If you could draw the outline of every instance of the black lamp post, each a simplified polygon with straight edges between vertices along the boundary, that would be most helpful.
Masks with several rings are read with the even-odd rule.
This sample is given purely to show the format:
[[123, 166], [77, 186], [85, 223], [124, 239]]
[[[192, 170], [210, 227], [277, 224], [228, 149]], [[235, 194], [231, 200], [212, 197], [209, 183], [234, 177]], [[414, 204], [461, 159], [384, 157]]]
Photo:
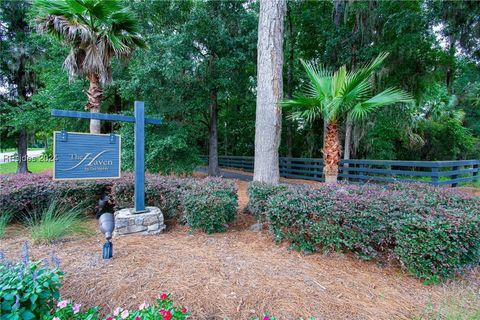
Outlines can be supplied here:
[[103, 254], [102, 252], [103, 259], [109, 259], [112, 257], [113, 253], [113, 246], [111, 241], [112, 235], [115, 225], [114, 215], [111, 213], [104, 213], [100, 216], [99, 221], [99, 225], [101, 232], [105, 235], [106, 241], [106, 242], [103, 246]]
[[104, 235], [106, 239], [106, 243], [103, 246], [103, 251], [102, 253], [103, 259], [108, 259], [112, 258], [113, 252], [113, 245], [111, 241], [113, 232], [115, 225], [115, 221], [114, 216], [111, 212], [106, 212], [106, 210], [111, 209], [108, 202], [109, 198], [108, 195], [103, 194], [98, 203], [97, 219], [99, 220], [99, 224], [100, 230]]

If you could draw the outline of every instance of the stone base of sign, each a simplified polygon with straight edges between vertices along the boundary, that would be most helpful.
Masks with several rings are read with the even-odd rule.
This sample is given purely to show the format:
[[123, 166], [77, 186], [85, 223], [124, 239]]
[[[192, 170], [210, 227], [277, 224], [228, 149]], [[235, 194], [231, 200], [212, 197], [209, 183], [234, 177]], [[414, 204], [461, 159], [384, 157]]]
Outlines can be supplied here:
[[114, 235], [119, 235], [138, 234], [149, 235], [161, 233], [166, 228], [163, 215], [160, 209], [156, 207], [146, 207], [147, 212], [141, 213], [133, 213], [135, 212], [134, 208], [127, 208], [115, 212], [115, 226]]

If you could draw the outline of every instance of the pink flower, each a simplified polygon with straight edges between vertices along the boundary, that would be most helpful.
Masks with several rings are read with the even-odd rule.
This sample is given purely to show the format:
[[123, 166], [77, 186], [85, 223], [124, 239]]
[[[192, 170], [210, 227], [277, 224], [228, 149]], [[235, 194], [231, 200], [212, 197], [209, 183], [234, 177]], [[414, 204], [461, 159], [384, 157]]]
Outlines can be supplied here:
[[122, 310], [122, 308], [118, 307], [114, 310], [114, 311], [113, 315], [116, 316], [118, 316]]
[[72, 308], [74, 313], [75, 314], [79, 312], [80, 310], [81, 304], [77, 304], [75, 303]]
[[142, 303], [139, 307], [139, 310], [142, 310], [150, 306], [148, 305], [150, 304], [148, 304], [146, 302]]
[[134, 319], [136, 320], [140, 320], [142, 319], [138, 316]]
[[113, 320], [113, 318], [111, 317], [109, 317], [105, 320]]
[[270, 320], [270, 317], [269, 316], [265, 316], [264, 315], [263, 320]]
[[168, 294], [163, 293], [165, 294], [160, 295], [160, 299], [162, 300], [166, 300], [168, 296], [166, 295]]
[[65, 308], [68, 304], [70, 302], [67, 300], [63, 300], [59, 302], [58, 301], [57, 306], [60, 310], [61, 309]]
[[181, 310], [182, 313], [186, 313], [187, 311], [187, 310], [184, 306]]
[[172, 318], [172, 313], [171, 315], [170, 311], [167, 310], [163, 315], [163, 320], [171, 320]]
[[59, 320], [61, 319], [57, 317], [53, 317], [52, 320]]
[[129, 312], [128, 310], [124, 310], [121, 314], [121, 318], [124, 319], [125, 319], [129, 316]]

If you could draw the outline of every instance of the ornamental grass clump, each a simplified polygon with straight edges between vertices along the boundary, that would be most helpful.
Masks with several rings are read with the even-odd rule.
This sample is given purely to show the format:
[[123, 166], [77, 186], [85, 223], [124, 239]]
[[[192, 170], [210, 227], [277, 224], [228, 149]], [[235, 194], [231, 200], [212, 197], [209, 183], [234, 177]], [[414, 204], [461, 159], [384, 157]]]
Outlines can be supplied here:
[[0, 252], [0, 304], [2, 319], [41, 319], [45, 316], [50, 316], [50, 311], [54, 306], [54, 300], [58, 300], [60, 296], [59, 290], [61, 286], [61, 282], [63, 275], [59, 268], [59, 259], [53, 254], [50, 260], [31, 261], [29, 257], [28, 244], [25, 242], [23, 246], [22, 260], [17, 262], [10, 261]]
[[76, 234], [81, 234], [85, 235], [92, 234], [92, 230], [85, 225], [85, 208], [81, 203], [73, 207], [65, 204], [62, 204], [55, 200], [52, 200], [47, 209], [32, 211], [26, 218], [27, 227], [31, 237], [35, 243], [48, 243]]
[[4, 236], [7, 224], [11, 221], [13, 214], [13, 212], [9, 210], [2, 210], [2, 211], [0, 214], [0, 238]]
[[336, 186], [323, 186], [318, 188], [298, 187], [290, 186], [286, 189], [271, 195], [266, 203], [265, 212], [271, 233], [277, 241], [288, 240], [293, 247], [305, 251], [347, 251], [352, 252], [362, 259], [397, 259], [405, 269], [417, 277], [435, 281], [453, 276], [457, 272], [478, 264], [480, 260], [480, 202], [479, 198], [443, 189], [417, 184], [379, 185], [358, 185], [340, 184]]

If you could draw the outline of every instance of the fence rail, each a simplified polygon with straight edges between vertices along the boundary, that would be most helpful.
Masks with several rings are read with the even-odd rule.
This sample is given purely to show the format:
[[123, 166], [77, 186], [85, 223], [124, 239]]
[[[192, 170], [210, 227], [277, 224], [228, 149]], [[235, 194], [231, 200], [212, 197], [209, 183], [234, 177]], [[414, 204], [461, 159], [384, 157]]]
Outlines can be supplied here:
[[[355, 182], [395, 182], [399, 181], [414, 182], [423, 182], [435, 185], [451, 185], [453, 188], [462, 182], [469, 182], [480, 179], [479, 171], [480, 160], [438, 161], [411, 161], [389, 160], [362, 160], [352, 159], [350, 160], [342, 160], [339, 170], [339, 178]], [[308, 180], [323, 181], [323, 158], [304, 158], [280, 157], [279, 162], [280, 176], [288, 178], [295, 178]], [[238, 168], [247, 171], [253, 171], [254, 165], [254, 157], [246, 156], [219, 156], [219, 166], [226, 168]], [[208, 157], [203, 157], [204, 161], [208, 164]]]

